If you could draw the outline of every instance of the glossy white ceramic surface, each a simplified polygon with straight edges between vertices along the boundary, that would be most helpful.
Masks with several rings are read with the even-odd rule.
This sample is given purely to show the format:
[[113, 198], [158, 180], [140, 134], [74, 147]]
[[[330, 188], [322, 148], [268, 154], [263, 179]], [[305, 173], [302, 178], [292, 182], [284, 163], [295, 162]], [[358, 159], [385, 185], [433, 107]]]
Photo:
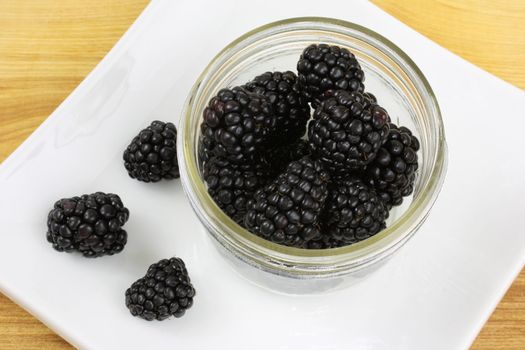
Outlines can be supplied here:
[[[524, 118], [525, 94], [434, 44], [366, 2], [334, 1], [322, 8], [317, 1], [154, 1], [104, 60], [32, 136], [0, 166], [0, 289], [75, 345], [90, 349], [418, 349], [466, 349], [525, 262], [525, 225], [521, 217], [525, 206]], [[202, 69], [219, 50], [236, 37], [257, 26], [280, 19], [308, 15], [335, 17], [364, 25], [393, 41], [415, 61], [428, 79], [440, 103], [447, 134], [449, 161], [446, 183], [430, 216], [418, 234], [379, 270], [351, 288], [318, 296], [289, 296], [261, 289], [238, 275], [217, 252], [188, 205], [178, 181], [144, 185], [129, 178], [123, 168], [120, 155], [131, 138], [153, 118], [178, 122], [187, 93]], [[56, 253], [45, 240], [46, 215], [55, 199], [99, 190], [119, 193], [132, 214], [126, 227], [130, 241], [120, 255], [90, 260], [72, 254]], [[144, 274], [149, 264], [174, 254], [185, 260], [197, 291], [195, 303], [184, 318], [150, 323], [130, 316], [124, 304], [124, 291], [134, 280]]]

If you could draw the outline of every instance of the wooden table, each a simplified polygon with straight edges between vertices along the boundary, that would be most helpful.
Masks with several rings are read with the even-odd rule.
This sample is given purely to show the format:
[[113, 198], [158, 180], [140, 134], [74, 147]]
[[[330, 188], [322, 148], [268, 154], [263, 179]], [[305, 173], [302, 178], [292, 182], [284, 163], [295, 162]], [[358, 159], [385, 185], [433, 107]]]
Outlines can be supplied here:
[[[102, 58], [145, 7], [147, 0], [87, 0], [67, 1], [45, 0], [0, 0], [0, 161], [4, 160], [68, 95]], [[376, 4], [436, 42], [518, 87], [525, 88], [525, 2], [521, 0], [509, 0], [502, 2], [483, 0], [456, 1], [394, 0], [374, 0]], [[471, 349], [525, 349], [525, 273], [523, 270], [478, 337]], [[70, 345], [29, 314], [0, 294], [0, 349], [70, 349]]]

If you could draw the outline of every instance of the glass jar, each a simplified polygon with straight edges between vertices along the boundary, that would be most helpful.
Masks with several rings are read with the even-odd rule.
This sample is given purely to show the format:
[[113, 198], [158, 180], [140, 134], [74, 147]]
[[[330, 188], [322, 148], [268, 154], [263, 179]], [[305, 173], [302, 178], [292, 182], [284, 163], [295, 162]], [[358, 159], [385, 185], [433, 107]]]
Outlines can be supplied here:
[[[209, 64], [196, 82], [188, 97], [179, 130], [178, 152], [182, 186], [197, 215], [221, 251], [243, 276], [258, 284], [289, 293], [310, 293], [324, 291], [343, 286], [361, 278], [377, 267], [403, 245], [416, 232], [427, 216], [442, 186], [446, 167], [446, 146], [443, 125], [437, 101], [427, 81], [415, 64], [402, 50], [380, 35], [359, 25], [329, 18], [294, 18], [268, 24], [246, 33], [223, 49]], [[287, 247], [267, 241], [247, 231], [225, 215], [208, 194], [197, 159], [197, 148], [203, 111], [208, 102], [221, 88], [241, 85], [265, 71], [294, 71], [301, 51], [311, 43], [323, 43], [345, 47], [356, 55], [365, 73], [365, 89], [374, 94], [396, 124], [409, 127], [420, 140], [419, 166], [413, 196], [405, 199], [403, 205], [392, 210], [386, 229], [371, 238], [345, 247], [321, 250], [312, 250]]]

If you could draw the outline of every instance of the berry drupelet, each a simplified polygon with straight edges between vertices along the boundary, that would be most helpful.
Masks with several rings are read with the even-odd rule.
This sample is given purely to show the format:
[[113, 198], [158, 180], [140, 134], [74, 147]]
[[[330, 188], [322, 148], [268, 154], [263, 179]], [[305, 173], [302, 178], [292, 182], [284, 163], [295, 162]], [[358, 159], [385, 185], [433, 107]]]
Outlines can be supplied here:
[[397, 127], [394, 123], [390, 123], [390, 131], [387, 140], [383, 146], [379, 149], [376, 157], [367, 167], [363, 178], [373, 187], [374, 187], [386, 204], [389, 209], [402, 203], [403, 197], [409, 196], [413, 191], [416, 172], [418, 168], [418, 157], [417, 153], [420, 147], [419, 141], [407, 127]]
[[243, 165], [233, 164], [224, 158], [214, 156], [206, 162], [203, 168], [203, 177], [207, 185], [208, 192], [212, 197], [216, 204], [231, 218], [241, 224], [245, 214], [247, 201], [252, 198], [255, 191], [271, 180], [267, 168], [263, 163]]
[[54, 204], [54, 208], [49, 213], [47, 223], [48, 230], [46, 236], [48, 242], [52, 244], [53, 248], [61, 252], [68, 252], [79, 251], [86, 257], [97, 257], [116, 254], [122, 251], [127, 241], [127, 233], [121, 227], [128, 221], [129, 211], [124, 206], [119, 196], [115, 194], [96, 193], [86, 194], [79, 197], [66, 198], [59, 200]]
[[385, 221], [388, 216], [388, 212], [384, 204], [373, 189], [368, 186], [359, 179], [354, 177], [350, 177], [345, 180], [339, 182], [335, 182], [329, 185], [328, 197], [326, 201], [322, 216], [322, 239], [310, 244], [309, 248], [334, 248], [352, 244], [373, 236], [386, 227]]
[[316, 106], [323, 100], [324, 93], [331, 90], [345, 90], [349, 92], [355, 91], [364, 92], [364, 74], [357, 60], [353, 54], [345, 48], [323, 44], [312, 44], [303, 51], [297, 64], [299, 87], [306, 98]]
[[151, 125], [141, 131], [132, 141], [123, 154], [124, 164], [130, 176], [131, 177], [144, 182], [157, 182], [163, 179], [173, 179], [179, 177], [179, 170], [177, 161], [176, 144], [177, 131], [173, 123], [159, 121], [153, 121]]
[[275, 143], [283, 144], [291, 142], [300, 138], [305, 134], [307, 121], [310, 117], [310, 108], [308, 102], [297, 89], [297, 76], [290, 70], [285, 72], [266, 72], [256, 77], [244, 86], [245, 89], [251, 92], [268, 97], [269, 101], [273, 106], [276, 118], [276, 134], [271, 137]]
[[180, 258], [171, 258], [169, 259], [164, 259], [150, 266], [146, 275], [135, 282], [125, 291], [125, 303], [131, 314], [149, 321], [153, 320], [157, 320], [161, 321], [171, 316], [182, 317], [185, 313], [192, 305], [195, 294], [195, 290], [192, 285], [184, 263]]
[[386, 140], [389, 132], [389, 123], [390, 119], [388, 113], [366, 96], [358, 92], [349, 92], [341, 90], [337, 90], [321, 103], [315, 111], [313, 118], [309, 123], [308, 130], [308, 135], [314, 154], [322, 160], [328, 170], [335, 175], [348, 173], [363, 168], [374, 159], [379, 149]]
[[274, 113], [273, 106], [270, 102], [268, 97], [249, 92], [243, 88], [236, 87], [232, 89], [222, 89], [209, 102], [203, 113], [203, 120], [201, 126], [201, 136], [199, 148], [200, 161], [204, 162], [214, 155], [225, 158], [232, 163], [241, 164], [253, 163], [256, 152], [265, 147], [272, 141], [272, 137], [276, 131], [276, 117]]
[[327, 196], [327, 184], [330, 176], [324, 170], [321, 163], [313, 160], [309, 157], [305, 157], [299, 160], [291, 162], [284, 171], [272, 182], [256, 192], [252, 201], [248, 203], [245, 219], [245, 226], [253, 233], [272, 242], [294, 247], [305, 248], [310, 241], [319, 239], [321, 235], [319, 223], [320, 214]]

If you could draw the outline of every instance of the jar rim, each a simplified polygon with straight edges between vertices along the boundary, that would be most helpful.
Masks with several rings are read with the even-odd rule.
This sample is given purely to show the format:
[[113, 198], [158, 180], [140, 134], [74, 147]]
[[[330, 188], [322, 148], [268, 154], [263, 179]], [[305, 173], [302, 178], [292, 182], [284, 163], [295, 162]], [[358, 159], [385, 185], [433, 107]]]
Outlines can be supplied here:
[[[385, 37], [363, 26], [342, 20], [323, 17], [296, 17], [265, 24], [248, 32], [231, 42], [214, 57], [199, 76], [191, 90], [187, 99], [179, 127], [178, 152], [182, 185], [195, 211], [206, 218], [205, 224], [217, 240], [230, 251], [255, 257], [258, 263], [270, 270], [280, 266], [296, 266], [296, 272], [308, 274], [322, 274], [323, 269], [342, 270], [352, 267], [363, 266], [380, 256], [384, 256], [388, 251], [392, 251], [408, 240], [415, 230], [424, 220], [436, 199], [444, 180], [447, 162], [447, 150], [443, 122], [437, 100], [430, 85], [421, 71], [407, 54]], [[385, 49], [398, 57], [389, 57], [401, 63], [404, 73], [419, 83], [418, 92], [424, 93], [432, 110], [432, 116], [436, 123], [437, 129], [435, 159], [427, 182], [403, 214], [389, 226], [377, 234], [367, 239], [348, 246], [326, 249], [305, 249], [285, 246], [268, 241], [250, 232], [237, 224], [218, 207], [208, 193], [204, 182], [200, 177], [194, 150], [190, 141], [191, 127], [191, 119], [197, 94], [211, 72], [224, 57], [256, 37], [274, 29], [301, 25], [308, 26], [324, 26], [339, 27], [357, 33], [379, 45], [378, 49]], [[270, 255], [273, 261], [269, 262], [263, 256]]]

